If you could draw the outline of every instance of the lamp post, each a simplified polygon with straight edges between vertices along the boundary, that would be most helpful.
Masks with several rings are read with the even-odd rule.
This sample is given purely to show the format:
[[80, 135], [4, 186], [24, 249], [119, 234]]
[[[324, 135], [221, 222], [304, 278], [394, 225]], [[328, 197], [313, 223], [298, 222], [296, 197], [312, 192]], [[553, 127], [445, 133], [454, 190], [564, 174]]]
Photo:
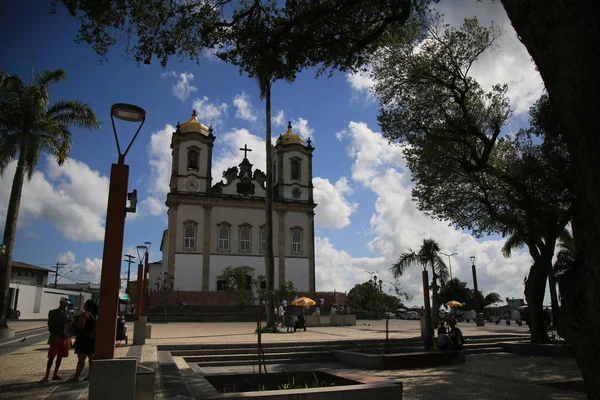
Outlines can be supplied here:
[[146, 256], [149, 248], [145, 245], [141, 245], [136, 247], [139, 262], [138, 269], [138, 275], [136, 285], [136, 299], [135, 320], [139, 321], [142, 314], [142, 305], [145, 299], [144, 296], [144, 281], [145, 283], [144, 267]]
[[480, 312], [479, 302], [478, 293], [477, 279], [475, 261], [475, 256], [471, 256], [470, 258], [472, 263], [472, 273], [473, 277], [474, 293], [474, 300], [476, 312], [478, 315]]
[[446, 256], [447, 256], [449, 261], [449, 265], [450, 279], [452, 279], [452, 274], [451, 261], [451, 257], [459, 254], [455, 252], [454, 252], [450, 254], [445, 253], [441, 252], [439, 253]]
[[379, 271], [366, 271], [366, 270], [363, 272], [370, 274], [370, 279], [372, 279], [374, 274], [379, 273]]
[[[117, 317], [119, 302], [120, 276], [125, 220], [127, 212], [135, 212], [137, 200], [137, 191], [127, 192], [129, 172], [129, 166], [125, 164], [125, 158], [144, 123], [146, 113], [142, 108], [129, 104], [119, 103], [112, 105], [110, 111], [113, 130], [118, 152], [118, 162], [111, 167], [104, 242], [99, 305], [95, 354], [96, 359], [110, 359], [114, 358]], [[116, 130], [114, 118], [129, 122], [141, 123], [140, 124], [126, 149], [122, 153]], [[131, 201], [128, 208], [127, 200]]]

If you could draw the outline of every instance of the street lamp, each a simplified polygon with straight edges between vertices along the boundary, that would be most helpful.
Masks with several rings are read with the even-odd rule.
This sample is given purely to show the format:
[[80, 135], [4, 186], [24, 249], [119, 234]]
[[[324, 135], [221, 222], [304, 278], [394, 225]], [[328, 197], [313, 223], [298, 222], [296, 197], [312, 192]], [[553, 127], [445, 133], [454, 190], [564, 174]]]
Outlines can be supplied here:
[[445, 253], [441, 252], [439, 253], [446, 256], [447, 256], [449, 261], [449, 265], [450, 279], [452, 279], [451, 259], [452, 256], [458, 255], [458, 253], [454, 252], [450, 254]]
[[[125, 158], [144, 123], [146, 112], [140, 107], [128, 104], [119, 103], [112, 105], [110, 111], [113, 130], [118, 152], [118, 162], [111, 165], [103, 254], [101, 277], [100, 296], [95, 353], [95, 359], [110, 359], [114, 358], [115, 343], [120, 283], [121, 257], [123, 253], [123, 243], [126, 212], [135, 212], [137, 200], [137, 191], [127, 192], [129, 173], [129, 166], [125, 164]], [[128, 122], [141, 123], [123, 153], [121, 149], [115, 125], [115, 118]]]
[[472, 273], [473, 277], [474, 293], [474, 298], [476, 313], [479, 314], [480, 312], [479, 304], [477, 280], [476, 270], [475, 261], [475, 256], [471, 256], [470, 259], [472, 263]]
[[374, 274], [379, 273], [379, 271], [366, 271], [366, 270], [363, 272], [370, 274], [370, 279], [372, 279]]
[[[138, 256], [140, 263], [138, 271], [138, 285], [137, 283], [138, 293], [136, 309], [140, 311], [138, 313], [136, 310], [137, 320], [141, 315], [145, 315], [145, 306], [147, 302], [148, 283], [149, 257], [149, 253], [151, 242], [145, 242], [144, 245], [137, 246], [137, 250]], [[141, 272], [142, 262], [144, 263], [143, 272]]]

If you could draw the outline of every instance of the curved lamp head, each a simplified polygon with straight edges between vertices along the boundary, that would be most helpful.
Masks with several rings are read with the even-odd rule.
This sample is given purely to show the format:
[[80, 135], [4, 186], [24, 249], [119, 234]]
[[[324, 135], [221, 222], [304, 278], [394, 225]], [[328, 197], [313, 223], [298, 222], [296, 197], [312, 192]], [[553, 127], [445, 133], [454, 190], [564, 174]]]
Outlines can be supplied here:
[[136, 247], [138, 257], [140, 264], [142, 263], [147, 249], [146, 246], [141, 245]]
[[[111, 121], [119, 155], [118, 164], [124, 164], [125, 157], [132, 145], [144, 123], [146, 114], [145, 110], [140, 107], [131, 104], [121, 103], [116, 103], [111, 106]], [[121, 149], [117, 134], [114, 119], [116, 118], [128, 122], [137, 122], [141, 124], [132, 138], [125, 151], [126, 152], [121, 153]]]

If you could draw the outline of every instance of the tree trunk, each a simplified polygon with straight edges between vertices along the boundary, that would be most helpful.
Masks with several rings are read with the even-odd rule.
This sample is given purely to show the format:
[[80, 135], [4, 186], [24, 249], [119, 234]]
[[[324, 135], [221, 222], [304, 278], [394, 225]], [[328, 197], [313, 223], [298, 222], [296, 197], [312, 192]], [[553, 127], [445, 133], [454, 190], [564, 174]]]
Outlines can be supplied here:
[[[552, 325], [556, 327], [558, 325], [559, 317], [559, 304], [556, 283], [556, 281], [552, 275], [552, 270], [550, 270], [548, 277], [549, 291], [551, 300], [552, 310]], [[552, 264], [550, 261], [550, 268], [552, 268]]]
[[512, 24], [537, 66], [543, 79], [567, 140], [569, 151], [575, 167], [577, 208], [573, 233], [581, 264], [572, 278], [571, 293], [561, 293], [570, 300], [563, 303], [562, 319], [569, 314], [568, 324], [562, 324], [561, 331], [573, 347], [585, 381], [589, 399], [600, 399], [600, 362], [600, 314], [597, 310], [597, 302], [600, 285], [600, 185], [598, 170], [600, 163], [600, 141], [597, 137], [597, 131], [600, 124], [600, 95], [600, 80], [598, 73], [600, 66], [600, 53], [597, 49], [600, 33], [595, 0], [567, 0], [551, 2], [544, 0], [501, 0]]
[[543, 301], [546, 287], [547, 271], [543, 264], [534, 263], [530, 269], [529, 275], [525, 287], [525, 295], [528, 306], [528, 324], [530, 329], [531, 339], [531, 343], [546, 343], [548, 338], [545, 326], [545, 320], [543, 310]]
[[[266, 116], [266, 182], [265, 205], [266, 252], [265, 255], [265, 265], [267, 288], [269, 292], [274, 293], [274, 261], [273, 238], [273, 226], [272, 222], [273, 208], [273, 163], [271, 137], [271, 83], [269, 79], [268, 84], [263, 88], [266, 102], [265, 112]], [[267, 326], [272, 327], [276, 323], [274, 314], [275, 302], [273, 298], [269, 296], [267, 308]]]
[[432, 299], [431, 320], [431, 324], [434, 329], [439, 326], [439, 316], [440, 302], [438, 292], [439, 292], [437, 282], [438, 277], [432, 267]]
[[6, 218], [4, 233], [2, 242], [5, 246], [5, 254], [0, 254], [0, 329], [8, 329], [7, 319], [8, 317], [8, 307], [10, 303], [9, 294], [9, 287], [11, 279], [11, 264], [16, 236], [17, 225], [23, 186], [25, 178], [25, 160], [26, 150], [23, 144], [19, 151], [19, 157], [16, 171], [13, 180]]

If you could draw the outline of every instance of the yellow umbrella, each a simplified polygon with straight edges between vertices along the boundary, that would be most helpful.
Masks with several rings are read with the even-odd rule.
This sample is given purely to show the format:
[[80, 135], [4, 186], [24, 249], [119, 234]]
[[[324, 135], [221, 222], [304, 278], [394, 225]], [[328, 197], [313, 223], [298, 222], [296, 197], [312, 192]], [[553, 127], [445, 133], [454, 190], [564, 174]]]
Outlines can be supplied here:
[[446, 303], [446, 306], [451, 307], [462, 307], [463, 305], [463, 304], [457, 301], [456, 301], [453, 300]]
[[313, 300], [309, 298], [305, 297], [301, 297], [291, 302], [291, 305], [296, 306], [312, 306], [316, 305], [316, 302]]

